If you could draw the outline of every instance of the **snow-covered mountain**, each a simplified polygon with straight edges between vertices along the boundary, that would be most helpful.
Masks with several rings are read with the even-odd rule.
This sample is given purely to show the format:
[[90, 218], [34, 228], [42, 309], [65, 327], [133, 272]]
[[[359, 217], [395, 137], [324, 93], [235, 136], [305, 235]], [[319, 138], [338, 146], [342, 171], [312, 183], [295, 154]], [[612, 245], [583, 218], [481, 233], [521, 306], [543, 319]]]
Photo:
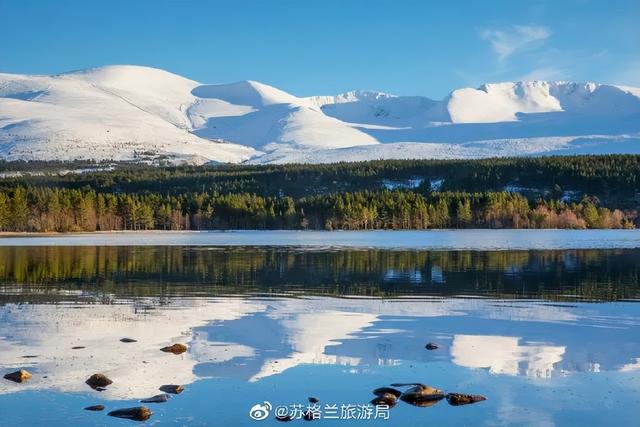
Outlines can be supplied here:
[[360, 160], [384, 158], [468, 158], [494, 156], [590, 153], [640, 153], [640, 89], [621, 86], [559, 82], [525, 82], [486, 84], [477, 89], [457, 89], [441, 101], [418, 96], [398, 96], [377, 92], [355, 91], [335, 96], [297, 97], [267, 85], [252, 81], [215, 85], [202, 84], [162, 70], [136, 66], [108, 66], [99, 68], [50, 76], [0, 74], [0, 157], [10, 159], [84, 159], [145, 160], [165, 158], [175, 162], [317, 162]]

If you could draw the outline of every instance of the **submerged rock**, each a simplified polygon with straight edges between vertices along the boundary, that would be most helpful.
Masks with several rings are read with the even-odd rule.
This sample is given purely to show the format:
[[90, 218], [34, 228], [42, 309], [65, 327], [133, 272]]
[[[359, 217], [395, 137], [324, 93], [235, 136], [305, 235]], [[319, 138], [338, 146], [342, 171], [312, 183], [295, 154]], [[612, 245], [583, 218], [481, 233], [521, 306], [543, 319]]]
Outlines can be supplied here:
[[130, 338], [128, 338], [124, 337], [126, 338], [121, 338], [120, 341], [124, 343], [133, 343], [137, 342], [137, 340]]
[[312, 397], [308, 397], [308, 401], [311, 403], [318, 403], [320, 400], [316, 397], [310, 396]]
[[137, 421], [143, 421], [147, 420], [151, 417], [152, 413], [150, 409], [146, 407], [142, 406], [143, 407], [138, 407], [126, 408], [113, 411], [109, 412], [108, 415], [113, 417], [129, 419]]
[[94, 374], [85, 381], [85, 383], [95, 390], [102, 391], [107, 386], [113, 383], [113, 381], [104, 375], [104, 374], [98, 373]]
[[104, 405], [94, 405], [86, 407], [85, 406], [84, 410], [93, 411], [102, 411], [106, 408], [105, 407]]
[[396, 383], [390, 385], [398, 387], [407, 386], [413, 386], [401, 394], [400, 399], [407, 403], [417, 406], [431, 406], [444, 398], [446, 394], [441, 390], [423, 384], [415, 383], [414, 384], [408, 383]]
[[401, 396], [402, 392], [394, 388], [388, 387], [381, 387], [374, 390], [373, 389], [373, 394], [377, 396], [381, 396], [385, 394], [391, 394], [395, 396], [397, 398]]
[[479, 395], [475, 395], [456, 393], [449, 393], [446, 397], [449, 404], [455, 406], [470, 404], [486, 400], [486, 397]]
[[176, 394], [180, 394], [183, 390], [184, 392], [184, 387], [180, 385], [175, 385], [169, 384], [171, 385], [162, 385], [159, 389], [159, 390], [164, 392], [165, 393]]
[[178, 355], [183, 353], [187, 351], [187, 346], [183, 344], [179, 343], [175, 343], [175, 344], [161, 348], [161, 351], [165, 352], [169, 352]]
[[375, 406], [385, 405], [389, 407], [390, 408], [395, 406], [397, 402], [397, 397], [393, 394], [389, 393], [385, 393], [381, 395], [378, 395], [377, 397], [370, 401], [371, 404]]
[[22, 383], [31, 378], [32, 375], [27, 371], [22, 369], [20, 370], [3, 375], [5, 379], [18, 383]]
[[439, 348], [439, 345], [436, 343], [430, 342], [426, 344], [425, 348], [428, 350], [434, 350]]
[[168, 401], [171, 395], [164, 393], [163, 394], [159, 394], [146, 399], [140, 400], [140, 402], [145, 403], [163, 403]]

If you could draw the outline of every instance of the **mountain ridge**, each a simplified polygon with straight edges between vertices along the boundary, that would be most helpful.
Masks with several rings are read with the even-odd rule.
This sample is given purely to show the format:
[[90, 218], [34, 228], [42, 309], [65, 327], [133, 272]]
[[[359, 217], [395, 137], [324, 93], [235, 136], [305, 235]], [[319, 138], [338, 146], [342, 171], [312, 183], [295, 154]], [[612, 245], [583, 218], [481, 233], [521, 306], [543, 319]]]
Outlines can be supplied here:
[[422, 96], [400, 96], [378, 91], [351, 91], [336, 95], [299, 97], [260, 82], [249, 80], [226, 84], [203, 84], [167, 71], [144, 66], [113, 65], [53, 75], [27, 75], [0, 73], [0, 159], [70, 160], [75, 159], [152, 161], [162, 158], [172, 162], [259, 162], [283, 161], [322, 162], [323, 158], [348, 161], [357, 146], [358, 158], [441, 158], [618, 152], [640, 153], [640, 88], [607, 84], [541, 81], [488, 83], [475, 88], [456, 89], [439, 101]]

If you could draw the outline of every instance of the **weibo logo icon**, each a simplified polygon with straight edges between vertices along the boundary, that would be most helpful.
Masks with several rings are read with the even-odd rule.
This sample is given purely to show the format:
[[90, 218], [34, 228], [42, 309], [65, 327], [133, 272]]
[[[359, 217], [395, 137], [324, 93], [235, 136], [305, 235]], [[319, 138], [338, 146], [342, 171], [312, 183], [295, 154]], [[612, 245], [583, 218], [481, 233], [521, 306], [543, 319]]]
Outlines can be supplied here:
[[272, 407], [271, 403], [267, 401], [262, 402], [264, 403], [259, 403], [252, 406], [249, 412], [249, 416], [254, 420], [260, 421], [265, 419], [268, 417]]

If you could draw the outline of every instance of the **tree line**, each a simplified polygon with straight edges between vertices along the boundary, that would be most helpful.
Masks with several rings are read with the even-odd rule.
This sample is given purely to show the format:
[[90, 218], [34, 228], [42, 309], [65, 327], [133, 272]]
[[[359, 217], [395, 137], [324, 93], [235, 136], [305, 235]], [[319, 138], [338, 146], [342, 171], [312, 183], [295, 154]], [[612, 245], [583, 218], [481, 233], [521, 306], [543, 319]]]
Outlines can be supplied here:
[[148, 192], [169, 195], [209, 191], [223, 194], [250, 193], [265, 197], [289, 196], [296, 199], [323, 194], [382, 190], [386, 181], [402, 188], [409, 179], [420, 184], [412, 190], [422, 194], [431, 193], [433, 181], [441, 182], [437, 190], [457, 192], [518, 191], [530, 198], [543, 197], [560, 199], [568, 193], [597, 196], [603, 204], [623, 208], [633, 208], [640, 205], [640, 155], [600, 155], [596, 156], [565, 156], [530, 158], [504, 158], [465, 160], [382, 160], [363, 162], [310, 165], [291, 164], [283, 165], [243, 165], [157, 166], [123, 163], [0, 162], [0, 190], [23, 186], [81, 189], [87, 186], [99, 192], [130, 193]]
[[574, 300], [600, 299], [604, 300], [633, 299], [640, 297], [640, 249], [618, 250], [453, 251], [393, 250], [370, 249], [364, 250], [324, 250], [304, 251], [282, 248], [238, 248], [231, 250], [204, 250], [181, 246], [151, 246], [137, 247], [115, 246], [73, 246], [39, 247], [12, 246], [0, 248], [0, 285], [20, 283], [21, 292], [0, 292], [0, 303], [57, 303], [76, 296], [80, 290], [85, 296], [111, 302], [114, 297], [152, 297], [161, 300], [175, 296], [249, 294], [274, 292], [341, 295], [386, 296], [419, 294], [448, 295], [477, 295], [512, 298], [517, 297]]
[[156, 192], [132, 193], [100, 192], [87, 187], [79, 189], [26, 186], [0, 189], [0, 231], [57, 232], [131, 230], [263, 229], [360, 230], [385, 229], [494, 228], [562, 228], [573, 229], [596, 228], [634, 228], [638, 220], [638, 211], [631, 209], [622, 210], [601, 206], [597, 198], [585, 196], [578, 202], [567, 203], [557, 199], [540, 198], [532, 202], [520, 193], [506, 192], [467, 192], [453, 191], [421, 193], [408, 190], [393, 190], [363, 191], [323, 194], [297, 198], [286, 196], [263, 196], [251, 193], [187, 192], [173, 195]]

